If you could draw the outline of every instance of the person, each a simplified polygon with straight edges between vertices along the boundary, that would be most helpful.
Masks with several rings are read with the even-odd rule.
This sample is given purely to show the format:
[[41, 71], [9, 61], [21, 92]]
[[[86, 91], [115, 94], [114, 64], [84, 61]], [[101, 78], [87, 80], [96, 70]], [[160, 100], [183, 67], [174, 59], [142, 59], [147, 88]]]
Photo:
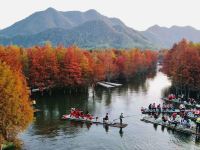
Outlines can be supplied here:
[[168, 121], [167, 117], [163, 115], [162, 118], [163, 123], [166, 123]]
[[120, 118], [120, 123], [122, 126], [122, 119], [124, 118], [123, 113], [121, 113]]
[[152, 109], [155, 113], [156, 111], [156, 104], [154, 103], [153, 102]]
[[154, 115], [154, 119], [158, 119], [158, 115], [159, 117], [158, 113], [154, 113], [153, 117]]
[[150, 111], [152, 108], [152, 104], [149, 104], [149, 107], [148, 107]]
[[200, 118], [199, 116], [196, 120], [196, 133], [199, 133], [200, 131]]
[[163, 103], [162, 109], [164, 113], [165, 110], [166, 111], [167, 108], [165, 104]]
[[103, 119], [104, 124], [105, 123], [108, 123], [109, 117], [108, 118], [108, 113], [106, 113], [106, 115]]
[[182, 112], [185, 111], [185, 105], [184, 104], [180, 104], [179, 108], [181, 112], [182, 110]]
[[157, 106], [158, 113], [159, 112], [160, 114], [161, 110], [161, 107], [159, 103]]
[[172, 115], [173, 120], [175, 120], [175, 119], [177, 115], [177, 113], [175, 111]]

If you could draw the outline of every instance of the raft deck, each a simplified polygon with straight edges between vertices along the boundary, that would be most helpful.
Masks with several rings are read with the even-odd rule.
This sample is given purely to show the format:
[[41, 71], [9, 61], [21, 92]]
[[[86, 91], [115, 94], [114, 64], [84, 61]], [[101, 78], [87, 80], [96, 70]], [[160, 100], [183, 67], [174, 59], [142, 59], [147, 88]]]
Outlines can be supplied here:
[[170, 100], [167, 98], [162, 98], [162, 100], [169, 102], [171, 102], [179, 104], [184, 104], [185, 106], [194, 107], [199, 107], [200, 105], [198, 104], [193, 104], [181, 102], [177, 99], [174, 99]]
[[80, 122], [89, 123], [94, 124], [92, 123], [97, 124], [101, 124], [106, 126], [106, 125], [111, 127], [124, 128], [129, 124], [122, 123], [122, 124], [114, 122], [111, 122], [105, 123], [101, 121], [97, 121], [93, 119], [94, 120], [86, 120], [82, 119], [70, 118], [61, 118], [64, 120], [68, 120]]
[[170, 129], [174, 130], [178, 132], [186, 133], [187, 134], [191, 134], [195, 135], [200, 136], [200, 133], [196, 133], [196, 130], [187, 128], [182, 128], [177, 126], [177, 127], [170, 125], [156, 122], [154, 118], [150, 117], [152, 118], [148, 117], [145, 117], [140, 120], [142, 121], [156, 125], [159, 125], [167, 128]]

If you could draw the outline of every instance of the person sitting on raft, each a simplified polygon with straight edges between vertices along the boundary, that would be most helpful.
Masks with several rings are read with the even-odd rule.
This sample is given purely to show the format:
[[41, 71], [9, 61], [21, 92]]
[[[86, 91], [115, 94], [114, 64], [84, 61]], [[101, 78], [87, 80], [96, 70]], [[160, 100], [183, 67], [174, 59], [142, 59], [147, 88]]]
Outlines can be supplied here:
[[153, 112], [156, 112], [156, 105], [157, 104], [153, 103], [152, 108]]
[[180, 104], [179, 108], [181, 112], [182, 110], [182, 112], [185, 111], [185, 105], [184, 104]]
[[164, 116], [163, 114], [162, 119], [163, 123], [166, 123], [168, 120], [167, 116]]
[[162, 110], [165, 111], [166, 111], [167, 108], [165, 104], [163, 102]]
[[108, 118], [108, 113], [106, 113], [106, 115], [103, 119], [103, 123], [108, 123], [109, 117]]
[[152, 110], [152, 104], [149, 104], [148, 109], [151, 110]]

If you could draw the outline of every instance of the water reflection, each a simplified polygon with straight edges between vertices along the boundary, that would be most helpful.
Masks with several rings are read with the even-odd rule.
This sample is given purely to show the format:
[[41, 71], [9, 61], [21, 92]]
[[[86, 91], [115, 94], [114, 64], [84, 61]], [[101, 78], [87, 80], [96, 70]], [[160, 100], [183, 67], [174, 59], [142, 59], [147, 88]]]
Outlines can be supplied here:
[[[150, 102], [162, 103], [161, 97], [168, 92], [168, 89], [171, 83], [165, 75], [160, 72], [158, 72], [155, 77], [152, 74], [150, 79], [140, 77], [120, 87], [111, 89], [110, 90], [100, 87], [96, 87], [94, 98], [92, 95], [92, 91], [90, 88], [86, 94], [81, 93], [70, 95], [66, 95], [61, 92], [54, 93], [52, 96], [34, 97], [37, 101], [37, 107], [43, 111], [36, 113], [35, 120], [28, 130], [20, 136], [24, 143], [24, 149], [36, 150], [41, 149], [45, 150], [52, 149], [88, 149], [86, 150], [95, 149], [109, 149], [113, 150], [130, 149], [147, 149], [151, 150], [158, 149], [199, 149], [199, 138], [182, 134], [163, 128], [149, 124], [140, 121], [141, 116], [140, 109], [143, 106], [147, 107]], [[83, 123], [71, 121], [61, 120], [62, 115], [68, 113], [71, 107], [77, 107], [84, 111], [88, 111], [101, 119], [108, 112], [111, 120], [119, 117], [120, 113], [124, 111], [124, 115], [134, 115], [134, 117], [130, 117], [123, 120], [129, 125], [125, 128], [121, 129], [107, 126]]]
[[121, 139], [123, 137], [124, 131], [123, 133], [123, 128], [120, 128], [119, 132]]

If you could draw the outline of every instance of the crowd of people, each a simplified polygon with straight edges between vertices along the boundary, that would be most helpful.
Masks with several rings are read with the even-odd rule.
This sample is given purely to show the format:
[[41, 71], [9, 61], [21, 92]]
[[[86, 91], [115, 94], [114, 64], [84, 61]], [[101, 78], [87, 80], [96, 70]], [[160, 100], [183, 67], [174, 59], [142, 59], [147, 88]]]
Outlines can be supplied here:
[[[197, 103], [195, 99], [191, 98], [188, 98], [187, 101], [184, 97], [184, 95], [178, 96], [178, 99], [174, 94], [170, 94], [168, 97], [169, 100], [177, 99], [180, 101], [180, 105], [178, 106], [171, 103], [172, 104], [169, 104], [163, 103], [161, 107], [161, 104], [152, 103], [148, 105], [148, 108], [146, 108], [142, 107], [141, 109], [142, 113], [146, 113], [155, 119], [155, 121], [159, 121], [165, 124], [172, 125], [172, 124], [176, 127], [177, 125], [181, 126], [180, 125], [185, 128], [193, 128], [196, 122], [196, 132], [200, 133], [200, 108], [198, 108], [198, 106], [192, 108], [184, 103], [195, 104]], [[194, 122], [192, 121], [193, 119], [194, 121]], [[186, 108], [187, 105], [187, 110]]]
[[177, 99], [180, 103], [186, 104], [190, 104], [193, 105], [197, 104], [197, 101], [193, 98], [187, 98], [182, 94], [183, 95], [178, 95], [177, 97], [173, 94], [169, 94], [168, 97], [169, 100]]
[[70, 117], [74, 117], [78, 119], [78, 118], [83, 119], [93, 120], [91, 119], [95, 118], [90, 114], [89, 114], [88, 110], [84, 115], [83, 111], [79, 111], [81, 110], [75, 108], [71, 108], [70, 113]]
[[163, 103], [161, 107], [161, 104], [157, 104], [157, 106], [154, 102], [153, 104], [149, 104], [148, 108], [146, 108], [142, 107], [141, 110], [143, 112], [149, 111], [150, 112], [160, 112], [171, 111], [175, 110], [175, 106], [174, 108], [173, 104], [167, 104]]
[[[96, 122], [98, 122], [99, 117], [93, 117], [87, 110], [85, 114], [83, 113], [84, 112], [76, 108], [71, 108], [69, 116], [72, 117], [79, 119], [83, 119], [88, 120], [96, 119]], [[108, 124], [109, 122], [109, 117], [107, 112], [105, 116], [103, 119], [103, 123]], [[122, 120], [124, 117], [122, 112], [117, 120], [116, 118], [117, 121], [119, 119], [120, 120], [120, 124], [122, 124]]]

